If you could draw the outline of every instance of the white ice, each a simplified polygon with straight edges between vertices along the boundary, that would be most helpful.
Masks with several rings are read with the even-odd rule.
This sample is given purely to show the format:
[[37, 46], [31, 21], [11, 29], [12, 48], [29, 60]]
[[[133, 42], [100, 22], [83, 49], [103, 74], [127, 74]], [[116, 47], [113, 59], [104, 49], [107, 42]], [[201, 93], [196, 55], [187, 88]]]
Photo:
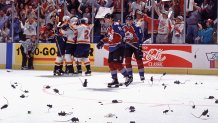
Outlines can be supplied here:
[[[134, 74], [134, 82], [127, 87], [123, 86], [118, 88], [107, 88], [107, 83], [111, 82], [110, 73], [101, 73], [93, 72], [92, 76], [72, 77], [52, 77], [52, 71], [0, 70], [0, 105], [1, 107], [7, 103], [6, 98], [8, 101], [8, 107], [0, 110], [0, 123], [56, 123], [56, 121], [67, 121], [67, 123], [71, 123], [70, 119], [74, 117], [78, 118], [80, 123], [130, 123], [130, 121], [135, 121], [135, 123], [218, 123], [218, 105], [215, 101], [215, 99], [205, 99], [211, 96], [213, 96], [218, 99], [218, 76], [186, 75], [167, 75], [163, 76], [160, 74], [145, 74], [146, 79], [144, 83], [140, 81], [138, 74]], [[72, 112], [72, 115], [62, 116], [57, 115], [60, 111], [64, 111], [67, 113]], [[208, 109], [208, 114], [199, 118], [194, 117], [193, 115], [200, 116], [203, 111]], [[82, 83], [84, 79], [88, 79], [88, 87], [83, 87]], [[134, 105], [135, 109], [135, 112], [130, 112], [129, 107]], [[181, 82], [185, 82], [185, 84], [173, 84], [177, 79]], [[119, 74], [119, 81], [124, 83], [124, 78]], [[53, 89], [59, 89], [60, 95], [54, 92]], [[112, 100], [118, 100], [120, 103], [112, 103]], [[150, 79], [152, 75], [154, 79], [153, 85]], [[46, 84], [50, 86], [50, 90], [45, 88]], [[19, 97], [23, 94], [27, 97], [24, 98]], [[53, 105], [49, 110], [48, 104]], [[163, 82], [167, 86], [164, 90]], [[25, 89], [30, 93], [24, 93]], [[170, 111], [166, 113], [162, 112], [166, 110]], [[15, 85], [15, 89], [10, 85]], [[192, 108], [193, 104], [197, 107]], [[27, 111], [31, 111], [30, 115]], [[15, 83], [18, 83], [16, 87]]]

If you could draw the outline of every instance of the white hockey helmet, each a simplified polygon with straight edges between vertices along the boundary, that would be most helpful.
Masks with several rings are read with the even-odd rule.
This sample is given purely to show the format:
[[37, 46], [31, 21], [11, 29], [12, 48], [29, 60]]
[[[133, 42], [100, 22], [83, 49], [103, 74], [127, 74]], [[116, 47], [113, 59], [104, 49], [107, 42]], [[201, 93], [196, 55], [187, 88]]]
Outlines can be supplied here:
[[69, 21], [70, 19], [70, 17], [68, 16], [63, 16], [62, 22], [63, 21]]
[[88, 18], [84, 17], [81, 19], [80, 18], [80, 23], [83, 24], [88, 24]]
[[77, 23], [78, 22], [78, 18], [77, 17], [73, 17], [70, 19], [70, 23]]

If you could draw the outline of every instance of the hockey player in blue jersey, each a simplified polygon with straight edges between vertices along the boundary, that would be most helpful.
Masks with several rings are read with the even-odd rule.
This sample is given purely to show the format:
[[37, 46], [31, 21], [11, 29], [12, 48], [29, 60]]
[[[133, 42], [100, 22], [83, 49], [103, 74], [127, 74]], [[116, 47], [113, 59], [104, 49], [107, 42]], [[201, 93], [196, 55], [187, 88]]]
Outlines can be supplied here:
[[132, 76], [133, 76], [132, 64], [131, 63], [133, 54], [134, 54], [138, 67], [139, 75], [141, 80], [144, 81], [144, 67], [142, 59], [143, 57], [143, 53], [141, 48], [142, 46], [142, 42], [143, 34], [141, 28], [134, 23], [133, 18], [131, 15], [127, 15], [126, 18], [126, 23], [123, 27], [123, 29], [125, 33], [124, 41], [126, 45], [125, 46], [125, 64], [129, 75]]
[[55, 62], [54, 70], [53, 72], [55, 76], [57, 75], [59, 76], [63, 74], [65, 72], [61, 69], [63, 68], [64, 57], [65, 51], [66, 37], [61, 33], [61, 29], [64, 30], [66, 30], [69, 26], [68, 24], [70, 20], [70, 17], [69, 16], [65, 16], [63, 17], [63, 21], [62, 25], [61, 23], [58, 24], [56, 33], [54, 39], [55, 37], [57, 49], [58, 50], [57, 55]]
[[110, 83], [108, 83], [108, 87], [113, 87], [111, 86], [119, 87], [119, 83], [117, 75], [117, 71], [120, 71], [122, 75], [126, 78], [126, 79], [125, 83], [127, 87], [132, 81], [131, 77], [129, 77], [129, 76], [126, 69], [122, 66], [124, 55], [124, 48], [122, 45], [122, 41], [124, 36], [124, 32], [120, 24], [116, 22], [113, 21], [113, 17], [110, 13], [106, 14], [104, 20], [105, 18], [105, 23], [109, 24], [109, 27], [107, 28], [107, 32], [105, 37], [97, 44], [97, 48], [100, 49], [103, 47], [104, 43], [108, 43], [109, 45], [109, 53], [108, 62], [111, 73], [111, 74], [113, 81]]

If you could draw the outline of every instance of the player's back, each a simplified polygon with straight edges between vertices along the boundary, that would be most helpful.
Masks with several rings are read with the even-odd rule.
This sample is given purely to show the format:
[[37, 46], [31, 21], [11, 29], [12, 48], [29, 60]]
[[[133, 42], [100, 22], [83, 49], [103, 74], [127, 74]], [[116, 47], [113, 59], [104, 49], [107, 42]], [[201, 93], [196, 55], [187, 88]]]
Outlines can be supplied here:
[[76, 27], [78, 33], [77, 34], [77, 43], [80, 44], [90, 44], [90, 34], [91, 30], [90, 26], [85, 24], [82, 24], [78, 26], [77, 25], [77, 29]]

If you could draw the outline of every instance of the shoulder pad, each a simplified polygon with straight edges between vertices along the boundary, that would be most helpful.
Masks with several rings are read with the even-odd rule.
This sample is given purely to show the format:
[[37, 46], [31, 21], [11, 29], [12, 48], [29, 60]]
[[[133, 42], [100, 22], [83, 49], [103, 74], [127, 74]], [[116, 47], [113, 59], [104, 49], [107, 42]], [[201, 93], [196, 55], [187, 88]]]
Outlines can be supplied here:
[[121, 25], [117, 22], [114, 22], [114, 25]]
[[139, 28], [140, 26], [138, 24], [134, 24], [135, 27]]

